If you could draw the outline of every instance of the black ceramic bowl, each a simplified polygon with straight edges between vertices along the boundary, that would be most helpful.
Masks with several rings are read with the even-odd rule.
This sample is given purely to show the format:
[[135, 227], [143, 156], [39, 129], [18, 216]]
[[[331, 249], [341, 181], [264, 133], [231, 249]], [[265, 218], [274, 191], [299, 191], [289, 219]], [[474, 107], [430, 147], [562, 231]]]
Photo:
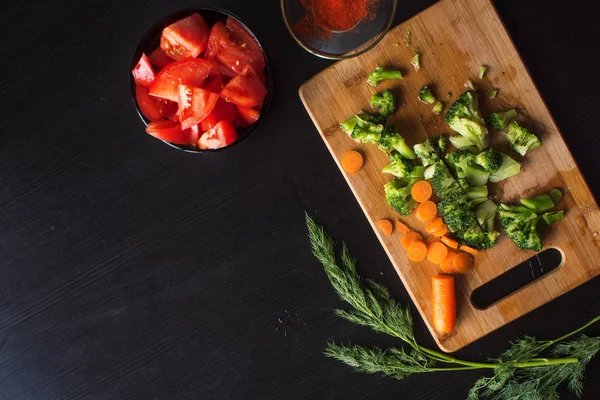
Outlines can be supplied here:
[[[268, 59], [263, 47], [251, 31], [238, 17], [231, 13], [223, 10], [212, 8], [193, 8], [182, 10], [163, 18], [146, 31], [134, 52], [130, 70], [134, 68], [143, 53], [150, 54], [155, 48], [159, 46], [161, 33], [164, 28], [183, 18], [195, 13], [201, 14], [210, 28], [215, 23], [220, 21], [224, 23], [227, 17], [233, 17], [241, 23], [257, 42], [263, 54], [265, 61], [265, 68], [264, 72], [267, 79], [267, 92], [260, 111], [260, 118], [253, 124], [246, 127], [238, 127], [237, 132], [239, 137], [236, 141], [227, 146], [216, 149], [200, 149], [187, 145], [182, 145], [174, 144], [164, 141], [164, 143], [174, 148], [190, 153], [208, 153], [228, 149], [244, 140], [257, 126], [263, 118], [269, 105], [272, 91], [272, 79]], [[150, 122], [141, 112], [136, 100], [135, 91], [135, 83], [132, 75], [130, 73], [130, 84], [133, 101], [138, 114], [146, 127]]]

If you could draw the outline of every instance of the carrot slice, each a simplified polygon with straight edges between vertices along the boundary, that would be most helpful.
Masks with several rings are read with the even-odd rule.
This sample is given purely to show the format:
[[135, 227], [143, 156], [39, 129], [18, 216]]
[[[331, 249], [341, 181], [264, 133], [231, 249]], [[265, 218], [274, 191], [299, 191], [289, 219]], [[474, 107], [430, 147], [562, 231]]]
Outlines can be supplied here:
[[429, 222], [425, 225], [425, 230], [429, 233], [431, 233], [440, 229], [445, 225], [443, 219], [438, 217]]
[[464, 252], [459, 252], [456, 256], [453, 261], [453, 264], [456, 271], [460, 273], [467, 273], [471, 268], [473, 264], [473, 260], [472, 256]]
[[345, 153], [342, 157], [341, 163], [343, 168], [346, 172], [353, 173], [357, 172], [362, 168], [363, 162], [363, 156], [358, 152], [353, 150]]
[[447, 234], [448, 233], [448, 229], [446, 225], [444, 223], [440, 228], [430, 233], [434, 236], [441, 237]]
[[479, 251], [476, 249], [466, 245], [461, 245], [460, 248], [460, 250], [472, 255], [477, 255]]
[[427, 257], [428, 260], [436, 264], [440, 264], [446, 259], [448, 252], [448, 247], [444, 244], [440, 242], [436, 242], [431, 244], [428, 248]]
[[442, 236], [440, 241], [449, 247], [454, 249], [458, 249], [459, 247], [459, 243], [455, 240], [451, 238], [446, 236]]
[[415, 232], [410, 232], [405, 235], [401, 237], [400, 242], [403, 248], [406, 249], [410, 246], [409, 245], [415, 241], [422, 241], [422, 237], [419, 233]]
[[427, 247], [423, 241], [418, 240], [413, 242], [408, 246], [407, 253], [409, 260], [416, 262], [420, 262], [425, 260], [427, 256], [428, 251]]
[[396, 230], [401, 233], [407, 233], [411, 232], [411, 229], [409, 227], [399, 220], [396, 220]]
[[440, 242], [441, 241], [440, 238], [433, 236], [429, 236], [425, 241], [426, 245], [429, 247], [432, 243], [436, 242]]
[[387, 219], [381, 219], [376, 222], [376, 223], [379, 228], [386, 236], [390, 236], [392, 234], [393, 230], [393, 226], [391, 222]]
[[435, 203], [430, 200], [426, 200], [418, 204], [416, 208], [416, 215], [419, 220], [423, 222], [429, 221], [433, 219], [437, 216], [438, 209]]
[[414, 200], [418, 202], [423, 202], [429, 200], [433, 193], [432, 185], [428, 181], [422, 180], [416, 182], [413, 186], [411, 190], [411, 194]]
[[454, 283], [454, 277], [450, 275], [436, 275], [432, 277], [432, 322], [434, 329], [440, 333], [445, 334], [451, 333], [454, 327], [456, 319], [456, 303]]
[[456, 256], [456, 253], [450, 250], [449, 250], [446, 258], [440, 265], [441, 268], [444, 273], [450, 274], [454, 274], [456, 271], [453, 263]]

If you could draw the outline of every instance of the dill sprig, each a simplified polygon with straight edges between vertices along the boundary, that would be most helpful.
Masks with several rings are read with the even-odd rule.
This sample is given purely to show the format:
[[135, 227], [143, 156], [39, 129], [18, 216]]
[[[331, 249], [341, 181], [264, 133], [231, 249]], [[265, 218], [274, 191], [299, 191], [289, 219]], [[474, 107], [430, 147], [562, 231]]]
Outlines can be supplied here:
[[[352, 322], [400, 339], [407, 347], [398, 347], [386, 349], [330, 343], [325, 351], [326, 356], [337, 359], [361, 372], [372, 374], [380, 373], [400, 380], [412, 374], [479, 369], [491, 370], [492, 375], [479, 378], [469, 392], [468, 400], [475, 400], [483, 396], [496, 400], [520, 399], [525, 400], [537, 400], [558, 399], [558, 387], [565, 383], [570, 391], [580, 396], [583, 388], [582, 380], [585, 367], [600, 349], [600, 337], [589, 337], [580, 335], [569, 341], [565, 341], [600, 320], [600, 316], [579, 328], [553, 340], [540, 341], [527, 336], [511, 344], [510, 348], [496, 358], [492, 358], [484, 363], [458, 359], [418, 344], [413, 333], [413, 323], [410, 310], [396, 301], [385, 287], [375, 280], [361, 278], [358, 274], [355, 260], [343, 243], [339, 263], [336, 254], [334, 240], [307, 214], [306, 221], [313, 253], [323, 266], [330, 281], [339, 298], [351, 306], [351, 310], [335, 310], [336, 314]], [[548, 354], [555, 358], [541, 357]]]

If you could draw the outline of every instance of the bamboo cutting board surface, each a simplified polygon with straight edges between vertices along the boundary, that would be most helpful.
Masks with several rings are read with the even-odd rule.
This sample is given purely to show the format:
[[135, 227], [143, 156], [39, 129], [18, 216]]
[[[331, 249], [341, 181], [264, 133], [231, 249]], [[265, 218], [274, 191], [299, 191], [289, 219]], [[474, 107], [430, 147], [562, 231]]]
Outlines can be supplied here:
[[[600, 243], [597, 237], [600, 226], [600, 211], [588, 187], [491, 2], [487, 0], [443, 0], [390, 31], [380, 43], [366, 54], [336, 63], [307, 81], [300, 89], [301, 99], [327, 146], [331, 152], [435, 340], [443, 351], [453, 352], [600, 274]], [[370, 110], [369, 101], [372, 94], [391, 86], [399, 96], [401, 107], [391, 121], [411, 146], [428, 137], [451, 132], [443, 120], [443, 115], [435, 116], [430, 106], [417, 101], [418, 90], [425, 84], [433, 85], [436, 98], [446, 101], [445, 109], [465, 89], [464, 84], [470, 78], [480, 93], [480, 101], [483, 114], [515, 107], [519, 108], [521, 121], [542, 137], [542, 147], [527, 154], [520, 174], [499, 184], [497, 190], [501, 201], [508, 203], [558, 187], [564, 190], [565, 196], [559, 207], [567, 210], [565, 219], [554, 225], [544, 240], [546, 248], [556, 247], [563, 253], [563, 262], [558, 268], [485, 309], [476, 309], [469, 300], [473, 290], [533, 256], [533, 252], [519, 250], [503, 233], [493, 249], [481, 252], [475, 259], [475, 266], [470, 274], [456, 276], [457, 322], [453, 333], [441, 337], [431, 326], [431, 276], [442, 271], [431, 262], [411, 263], [399, 242], [400, 234], [396, 232], [387, 238], [374, 225], [381, 218], [395, 219], [398, 215], [386, 202], [382, 186], [393, 177], [380, 172], [387, 163], [387, 157], [376, 145], [355, 143], [339, 127], [339, 123], [362, 109]], [[406, 75], [402, 81], [387, 81], [374, 88], [367, 84], [366, 77], [376, 66], [399, 67]], [[347, 150], [358, 150], [365, 156], [365, 165], [358, 173], [348, 174], [341, 169], [340, 159]], [[415, 46], [420, 50], [422, 69], [416, 72], [410, 63]], [[423, 232], [423, 225], [413, 215], [401, 219], [414, 229]], [[478, 70], [483, 63], [490, 66], [483, 80], [476, 79]], [[496, 86], [499, 90], [498, 98], [491, 100], [487, 94]], [[412, 47], [407, 47], [404, 40], [411, 31]], [[454, 95], [447, 99], [448, 91]], [[500, 135], [489, 132], [494, 138]]]

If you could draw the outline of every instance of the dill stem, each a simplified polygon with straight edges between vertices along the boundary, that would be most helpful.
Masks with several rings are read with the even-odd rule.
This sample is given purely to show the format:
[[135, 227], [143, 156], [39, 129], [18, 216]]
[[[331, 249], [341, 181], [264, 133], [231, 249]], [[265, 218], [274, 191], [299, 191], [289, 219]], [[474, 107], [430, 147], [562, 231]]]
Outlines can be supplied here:
[[600, 316], [597, 316], [586, 324], [577, 329], [558, 338], [549, 341], [545, 344], [544, 348], [546, 348], [558, 342], [568, 338], [582, 331], [599, 321], [600, 321]]

